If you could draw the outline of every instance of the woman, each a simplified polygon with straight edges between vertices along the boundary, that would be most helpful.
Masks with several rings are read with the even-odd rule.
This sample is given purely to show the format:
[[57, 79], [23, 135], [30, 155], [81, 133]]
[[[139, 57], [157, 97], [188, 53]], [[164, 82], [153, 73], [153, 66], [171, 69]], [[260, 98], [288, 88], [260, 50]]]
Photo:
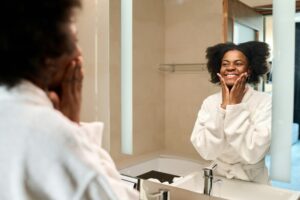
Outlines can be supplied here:
[[81, 93], [83, 76], [81, 52], [77, 44], [76, 29], [74, 22], [75, 10], [81, 7], [81, 0], [19, 0], [11, 1], [5, 0], [1, 5], [2, 10], [0, 18], [2, 27], [0, 31], [0, 55], [1, 59], [0, 72], [0, 189], [0, 200], [34, 199], [49, 200], [118, 199], [127, 200], [138, 199], [137, 193], [123, 184], [113, 162], [108, 154], [101, 147], [102, 123], [80, 124], [80, 115]]
[[199, 112], [191, 137], [191, 141], [195, 148], [204, 159], [215, 161], [218, 166], [216, 170], [218, 174], [226, 177], [268, 184], [268, 169], [265, 167], [264, 158], [269, 149], [271, 140], [271, 98], [268, 94], [254, 90], [248, 83], [258, 83], [259, 77], [268, 72], [268, 64], [267, 59], [269, 55], [269, 49], [266, 43], [253, 41], [236, 45], [232, 43], [218, 44], [207, 49], [206, 54], [208, 70], [211, 76], [211, 83], [221, 84], [221, 92], [212, 95], [206, 98], [203, 103]]

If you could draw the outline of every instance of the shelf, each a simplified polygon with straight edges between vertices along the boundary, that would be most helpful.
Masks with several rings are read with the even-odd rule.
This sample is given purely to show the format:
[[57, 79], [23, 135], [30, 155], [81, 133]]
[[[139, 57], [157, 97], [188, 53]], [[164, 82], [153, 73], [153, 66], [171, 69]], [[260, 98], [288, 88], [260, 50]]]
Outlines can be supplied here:
[[172, 63], [168, 64], [160, 64], [159, 66], [159, 70], [161, 71], [168, 72], [185, 71], [207, 71], [206, 64], [207, 63]]

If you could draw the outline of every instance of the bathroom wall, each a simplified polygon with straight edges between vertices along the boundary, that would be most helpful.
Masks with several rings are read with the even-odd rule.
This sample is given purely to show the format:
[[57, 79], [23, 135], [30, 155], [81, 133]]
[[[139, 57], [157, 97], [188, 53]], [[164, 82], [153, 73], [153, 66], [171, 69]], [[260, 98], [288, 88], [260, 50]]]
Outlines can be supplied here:
[[120, 112], [121, 108], [120, 97], [120, 21], [120, 0], [110, 0], [110, 59], [110, 96], [111, 102], [110, 106], [111, 114], [111, 153], [113, 157], [117, 162], [142, 155], [163, 149], [165, 140], [164, 135], [164, 75], [158, 71], [158, 65], [164, 61], [164, 8], [163, 1], [159, 0], [133, 0], [133, 92], [133, 156], [121, 155], [120, 124]]
[[133, 7], [133, 131], [133, 156], [122, 155], [120, 148], [120, 32], [120, 0], [110, 0], [110, 87], [111, 91], [110, 95], [111, 127], [111, 154], [117, 163], [153, 152], [162, 151], [192, 157], [198, 155], [192, 146], [189, 139], [197, 113], [204, 98], [219, 89], [209, 82], [209, 76], [207, 72], [199, 72], [165, 73], [158, 70], [159, 65], [165, 63], [205, 63], [205, 49], [210, 46], [223, 41], [222, 28], [223, 23], [222, 6], [222, 0], [211, 1], [207, 0], [186, 0], [182, 1], [168, 0], [133, 0]]
[[120, 0], [104, 0], [92, 1], [84, 0], [84, 8], [79, 20], [79, 37], [85, 60], [85, 73], [82, 115], [84, 121], [100, 120], [105, 122], [105, 135], [104, 146], [109, 151], [117, 164], [123, 161], [154, 152], [170, 151], [188, 156], [197, 155], [190, 144], [189, 139], [198, 110], [204, 98], [218, 90], [213, 84], [209, 83], [209, 77], [207, 72], [198, 72], [166, 73], [158, 70], [159, 65], [165, 63], [205, 63], [205, 48], [222, 41], [222, 0], [186, 0], [182, 1], [168, 0], [133, 0], [133, 135], [133, 156], [121, 155], [121, 129], [120, 112], [121, 108], [120, 95], [120, 15]]
[[[207, 47], [223, 41], [223, 11], [222, 0], [187, 0], [181, 1], [165, 0], [165, 63], [206, 63], [205, 52]], [[190, 136], [200, 107], [205, 97], [219, 90], [218, 87], [209, 82], [209, 75], [207, 71], [198, 72], [187, 71], [185, 72], [179, 72], [169, 73], [165, 72], [165, 131], [166, 151], [171, 152], [189, 157], [198, 156], [198, 154], [194, 149], [190, 141]]]
[[77, 26], [78, 30], [79, 45], [81, 47], [84, 59], [84, 76], [83, 87], [81, 120], [86, 122], [95, 121], [100, 121], [104, 122], [105, 126], [103, 139], [102, 139], [104, 148], [108, 150], [110, 149], [110, 111], [109, 107], [110, 101], [109, 64], [109, 0], [99, 0], [95, 1], [83, 0], [83, 8], [79, 13]]

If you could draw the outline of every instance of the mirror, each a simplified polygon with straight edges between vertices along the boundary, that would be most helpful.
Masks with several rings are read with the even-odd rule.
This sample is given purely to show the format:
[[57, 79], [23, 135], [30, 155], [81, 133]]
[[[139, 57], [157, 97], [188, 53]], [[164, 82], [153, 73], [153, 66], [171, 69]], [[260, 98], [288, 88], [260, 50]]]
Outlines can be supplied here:
[[[134, 143], [134, 155], [138, 156], [156, 151], [174, 155], [181, 155], [190, 158], [201, 159], [190, 143], [190, 137], [198, 111], [204, 98], [215, 92], [220, 88], [210, 83], [207, 71], [191, 69], [190, 65], [201, 70], [205, 64], [205, 48], [211, 45], [232, 39], [233, 35], [234, 24], [240, 24], [254, 30], [255, 38], [263, 40], [264, 34], [263, 27], [264, 19], [261, 15], [260, 25], [257, 25], [255, 16], [247, 20], [246, 16], [235, 17], [241, 13], [245, 13], [239, 7], [232, 11], [235, 15], [228, 14], [230, 10], [225, 10], [223, 0], [212, 1], [208, 0], [199, 1], [195, 0], [166, 0], [162, 1], [133, 1], [133, 27], [134, 39], [133, 44], [134, 48], [133, 57], [133, 99]], [[164, 64], [172, 67], [171, 71], [162, 72], [157, 69]], [[185, 71], [175, 71], [180, 67], [190, 69]], [[222, 15], [226, 11], [228, 15]], [[229, 16], [229, 20], [223, 19]]]
[[[99, 119], [105, 122], [106, 147], [120, 169], [127, 165], [146, 159], [150, 156], [163, 155], [179, 156], [205, 163], [192, 146], [190, 140], [191, 133], [199, 110], [204, 98], [220, 90], [218, 86], [209, 83], [209, 75], [205, 67], [205, 49], [209, 46], [232, 39], [233, 27], [234, 22], [250, 27], [256, 31], [257, 37], [263, 37], [257, 26], [246, 24], [244, 19], [235, 20], [226, 20], [229, 16], [223, 13], [229, 11], [224, 9], [224, 0], [133, 0], [133, 146], [133, 156], [128, 156], [120, 154], [120, 132], [121, 128], [120, 117], [120, 62], [120, 0], [102, 0], [95, 6], [93, 1], [85, 1], [88, 6], [84, 6], [85, 15], [94, 15], [89, 18], [85, 18], [79, 27], [79, 34], [85, 31], [86, 35], [80, 38], [80, 41], [89, 40], [82, 47], [87, 63], [86, 80], [91, 83], [85, 85], [89, 90], [84, 96], [90, 97], [84, 100], [85, 119]], [[272, 4], [272, 0], [241, 0], [250, 7]], [[98, 72], [102, 75], [99, 80], [92, 80]], [[94, 24], [98, 24], [101, 28], [95, 30]], [[102, 54], [96, 60], [97, 53]], [[96, 90], [95, 97], [90, 96]], [[235, 12], [240, 12], [240, 9], [234, 9]], [[96, 69], [99, 63], [100, 70]], [[106, 11], [100, 10], [106, 7]], [[89, 65], [93, 70], [89, 71]], [[100, 102], [100, 108], [96, 102]], [[299, 171], [299, 165], [295, 168]], [[104, 15], [99, 17], [99, 13]], [[102, 87], [97, 90], [98, 86]], [[95, 102], [91, 102], [92, 98]]]

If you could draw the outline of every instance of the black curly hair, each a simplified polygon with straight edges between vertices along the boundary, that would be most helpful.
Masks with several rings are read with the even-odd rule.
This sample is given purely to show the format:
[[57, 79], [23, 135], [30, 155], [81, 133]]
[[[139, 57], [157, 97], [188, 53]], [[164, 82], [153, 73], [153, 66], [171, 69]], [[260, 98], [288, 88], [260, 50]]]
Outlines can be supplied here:
[[207, 68], [211, 76], [211, 83], [220, 83], [219, 77], [217, 75], [220, 71], [221, 67], [222, 59], [226, 52], [233, 50], [237, 50], [243, 53], [246, 57], [248, 61], [248, 68], [252, 71], [247, 81], [249, 83], [259, 83], [259, 77], [265, 74], [269, 71], [269, 66], [267, 60], [270, 54], [269, 51], [269, 47], [267, 43], [256, 41], [251, 41], [249, 42], [241, 43], [237, 45], [233, 43], [221, 43], [207, 48], [206, 53], [206, 57], [208, 61], [207, 64]]
[[15, 85], [23, 79], [31, 80], [35, 77], [39, 77], [45, 71], [45, 67], [44, 63], [46, 58], [56, 58], [66, 53], [72, 52], [74, 48], [74, 44], [71, 40], [69, 31], [64, 28], [64, 24], [69, 22], [74, 8], [81, 8], [81, 0], [3, 0], [1, 3], [0, 22], [1, 26], [0, 35], [0, 58], [1, 62], [0, 67], [0, 84], [11, 87]]

